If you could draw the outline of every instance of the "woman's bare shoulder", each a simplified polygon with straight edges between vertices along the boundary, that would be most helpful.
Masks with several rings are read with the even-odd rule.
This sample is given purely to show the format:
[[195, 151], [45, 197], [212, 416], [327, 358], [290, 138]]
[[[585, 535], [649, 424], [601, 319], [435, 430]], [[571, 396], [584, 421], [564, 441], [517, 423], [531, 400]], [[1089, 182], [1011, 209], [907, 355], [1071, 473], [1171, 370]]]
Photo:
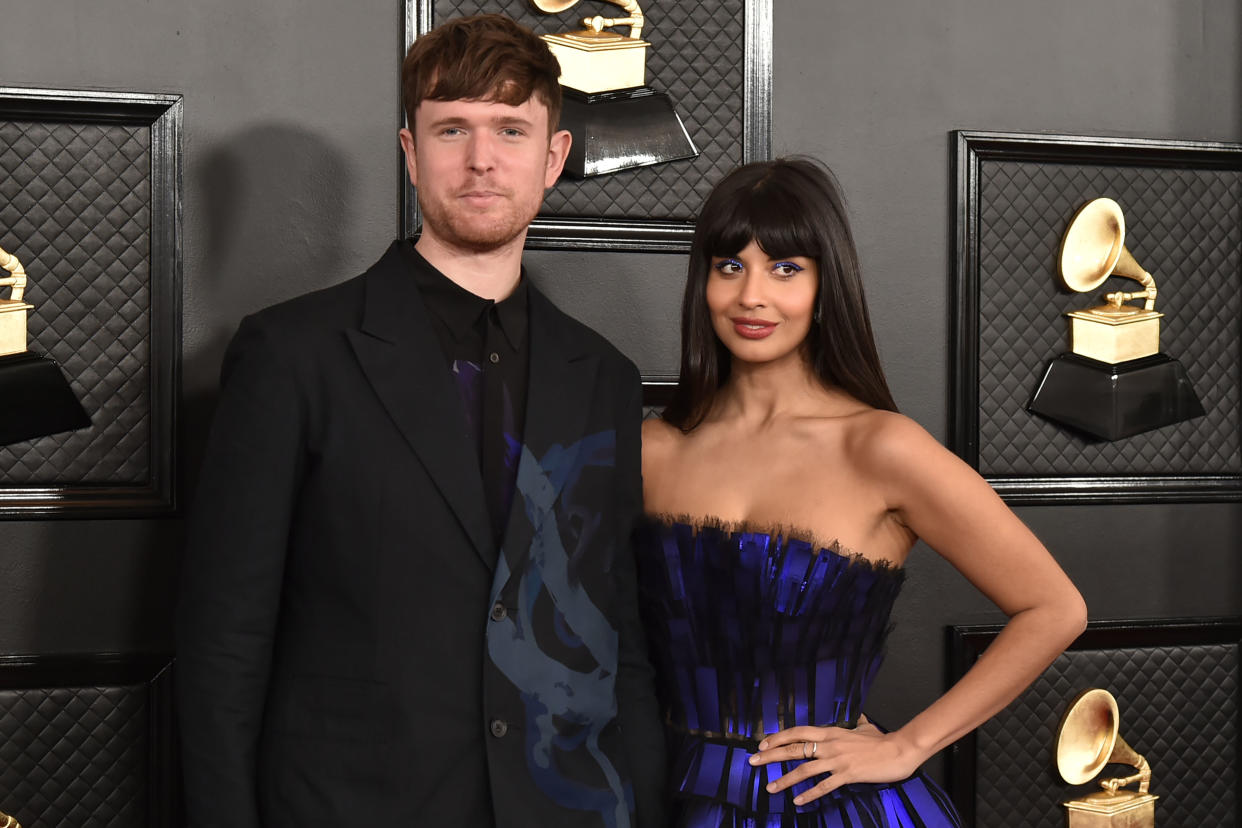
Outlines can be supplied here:
[[645, 420], [642, 425], [642, 440], [644, 449], [650, 448], [668, 448], [684, 437], [681, 431], [661, 418], [652, 417]]
[[851, 418], [848, 440], [849, 449], [858, 461], [867, 467], [884, 469], [892, 464], [908, 465], [912, 459], [945, 453], [946, 449], [920, 425], [911, 418], [901, 413], [875, 409], [870, 409]]

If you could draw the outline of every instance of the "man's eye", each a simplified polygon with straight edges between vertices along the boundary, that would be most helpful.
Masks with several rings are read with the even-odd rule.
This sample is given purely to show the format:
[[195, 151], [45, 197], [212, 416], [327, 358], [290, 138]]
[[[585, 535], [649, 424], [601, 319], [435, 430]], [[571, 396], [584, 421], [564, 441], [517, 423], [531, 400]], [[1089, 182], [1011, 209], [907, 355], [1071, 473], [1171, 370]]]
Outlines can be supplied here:
[[448, 127], [443, 129], [441, 134], [447, 136], [454, 136], [464, 134], [463, 130], [457, 127]]
[[507, 137], [521, 137], [523, 134], [521, 130], [514, 128], [506, 128], [501, 133]]

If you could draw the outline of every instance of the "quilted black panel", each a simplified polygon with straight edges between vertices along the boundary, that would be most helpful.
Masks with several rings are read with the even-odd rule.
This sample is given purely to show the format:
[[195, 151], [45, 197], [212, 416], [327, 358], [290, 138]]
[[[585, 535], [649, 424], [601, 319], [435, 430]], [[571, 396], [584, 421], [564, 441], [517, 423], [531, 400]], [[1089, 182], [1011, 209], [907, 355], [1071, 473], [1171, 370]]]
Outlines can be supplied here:
[[[1098, 789], [1098, 782], [1076, 787], [1066, 784], [1054, 769], [1055, 732], [1069, 701], [1082, 690], [1093, 687], [1107, 688], [1119, 701], [1121, 736], [1151, 763], [1153, 771], [1151, 791], [1161, 797], [1155, 804], [1158, 825], [1235, 828], [1240, 813], [1237, 799], [1239, 764], [1239, 644], [1232, 643], [1071, 650], [1059, 657], [1029, 689], [977, 732], [975, 791], [976, 825], [980, 828], [1062, 828], [1067, 823], [1063, 801]], [[1107, 767], [1104, 772], [1117, 777], [1133, 772], [1120, 765]]]
[[[1242, 385], [1242, 174], [1238, 171], [1049, 163], [986, 159], [980, 161], [979, 208], [979, 469], [984, 475], [1018, 476], [1198, 473], [1235, 475], [1242, 471], [1239, 416]], [[1056, 268], [1060, 240], [1068, 221], [1083, 202], [1101, 195], [1117, 199], [1126, 214], [1127, 245], [1138, 261], [1155, 276], [1160, 294], [1155, 308], [1163, 312], [1161, 339], [1162, 351], [1182, 362], [1208, 414], [1204, 417], [1114, 442], [1091, 442], [1024, 410], [1050, 359], [1068, 350], [1066, 311], [1099, 304], [1107, 291], [1137, 289], [1136, 281], [1114, 277], [1092, 294], [1076, 294], [1061, 286]]]
[[[745, 0], [719, 0], [710, 3], [693, 0], [645, 0], [642, 4], [646, 22], [641, 36], [653, 45], [647, 50], [647, 84], [669, 94], [700, 154], [696, 159], [625, 171], [580, 181], [564, 178], [545, 197], [544, 214], [560, 217], [614, 217], [693, 220], [710, 189], [724, 174], [743, 161]], [[434, 0], [433, 22], [483, 12], [496, 12], [507, 15], [541, 34], [579, 28], [580, 18], [600, 14], [606, 17], [624, 17], [618, 5], [588, 0], [559, 15], [542, 14], [526, 0]]]
[[92, 421], [92, 428], [0, 448], [0, 486], [51, 484], [68, 480], [89, 484], [144, 485], [151, 478], [151, 436], [150, 330], [151, 166], [150, 128], [135, 125], [11, 120], [0, 122], [0, 246], [19, 258], [31, 280], [25, 298], [34, 306], [29, 323], [31, 350], [50, 355], [60, 363]]
[[136, 828], [147, 825], [145, 775], [148, 748], [147, 733], [146, 685], [124, 687], [0, 690], [0, 789], [3, 793], [5, 809], [26, 828]]

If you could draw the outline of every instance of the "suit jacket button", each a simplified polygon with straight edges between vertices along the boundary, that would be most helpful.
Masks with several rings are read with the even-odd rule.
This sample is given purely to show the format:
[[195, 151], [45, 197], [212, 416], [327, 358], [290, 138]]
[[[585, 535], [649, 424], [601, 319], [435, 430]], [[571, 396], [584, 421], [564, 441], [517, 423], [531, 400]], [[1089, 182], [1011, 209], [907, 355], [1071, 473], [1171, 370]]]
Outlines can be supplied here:
[[497, 738], [503, 738], [507, 733], [508, 727], [506, 722], [500, 719], [493, 719], [490, 724], [490, 730], [493, 736]]
[[503, 621], [507, 616], [507, 608], [500, 602], [496, 602], [493, 606], [491, 610], [490, 616], [493, 621]]

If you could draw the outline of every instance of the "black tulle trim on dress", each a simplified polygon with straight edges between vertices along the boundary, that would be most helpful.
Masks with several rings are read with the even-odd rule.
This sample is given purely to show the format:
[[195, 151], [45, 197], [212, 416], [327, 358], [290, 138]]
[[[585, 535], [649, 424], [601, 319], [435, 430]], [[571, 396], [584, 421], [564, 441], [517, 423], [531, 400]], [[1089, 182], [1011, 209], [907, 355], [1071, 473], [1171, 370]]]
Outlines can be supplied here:
[[643, 519], [649, 523], [671, 527], [682, 527], [698, 533], [705, 532], [719, 533], [726, 536], [745, 534], [762, 535], [783, 541], [796, 541], [808, 543], [816, 554], [826, 552], [857, 565], [863, 565], [877, 572], [888, 572], [904, 577], [904, 568], [895, 562], [884, 559], [873, 559], [843, 546], [837, 539], [825, 540], [812, 531], [792, 524], [782, 523], [762, 523], [743, 521], [728, 521], [713, 515], [700, 516], [656, 512], [644, 514]]

